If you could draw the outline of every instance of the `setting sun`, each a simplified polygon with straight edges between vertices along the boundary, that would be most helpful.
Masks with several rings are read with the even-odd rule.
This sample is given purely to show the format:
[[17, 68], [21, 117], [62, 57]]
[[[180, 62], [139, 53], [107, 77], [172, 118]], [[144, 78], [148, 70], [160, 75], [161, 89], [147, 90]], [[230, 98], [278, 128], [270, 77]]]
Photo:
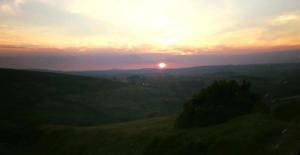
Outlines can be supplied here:
[[167, 66], [166, 63], [162, 62], [158, 64], [159, 69], [163, 69]]

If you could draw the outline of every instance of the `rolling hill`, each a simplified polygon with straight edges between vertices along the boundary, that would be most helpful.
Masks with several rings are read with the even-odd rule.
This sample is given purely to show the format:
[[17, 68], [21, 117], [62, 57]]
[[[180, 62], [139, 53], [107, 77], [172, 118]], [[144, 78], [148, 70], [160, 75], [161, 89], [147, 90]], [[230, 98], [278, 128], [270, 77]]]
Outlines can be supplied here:
[[[23, 118], [27, 117], [38, 118], [34, 116], [29, 116], [34, 114], [47, 123], [64, 124], [89, 125], [103, 123], [107, 123], [124, 121], [153, 116], [165, 115], [173, 111], [171, 103], [177, 104], [181, 100], [170, 92], [159, 91], [153, 88], [127, 84], [119, 81], [101, 78], [94, 78], [84, 77], [62, 74], [43, 72], [3, 69], [0, 69], [1, 97], [2, 101], [0, 105], [2, 113], [6, 118], [11, 118], [16, 117], [20, 118], [21, 114]], [[171, 107], [168, 110], [167, 106]], [[163, 110], [165, 105], [165, 110]]]
[[[98, 154], [119, 155], [148, 155], [152, 154], [171, 155], [187, 155], [191, 154], [212, 155], [298, 155], [300, 152], [300, 127], [296, 119], [299, 121], [299, 113], [290, 114], [288, 118], [293, 118], [293, 121], [282, 120], [286, 116], [275, 113], [267, 114], [253, 114], [242, 116], [221, 124], [213, 126], [185, 129], [178, 129], [174, 128], [174, 123], [176, 116], [157, 118], [117, 124], [89, 127], [55, 126], [45, 126], [41, 129], [44, 131], [39, 142], [31, 154], [35, 155], [42, 154], [46, 155], [61, 154], [83, 155], [85, 154], [94, 155]], [[300, 98], [296, 100], [290, 100], [289, 103], [279, 101], [277, 104], [281, 106], [272, 107], [274, 111], [280, 111], [281, 108], [299, 111]]]
[[167, 115], [179, 109], [183, 99], [171, 93], [145, 87], [127, 84], [119, 81], [101, 78], [97, 78], [83, 77], [58, 73], [5, 69], [0, 69], [0, 96], [1, 100], [0, 105], [0, 154], [15, 154], [12, 152], [5, 152], [9, 150], [20, 150], [15, 147], [22, 146], [26, 146], [32, 144], [35, 139], [39, 134], [37, 130], [39, 126], [47, 124], [85, 126], [133, 120], [150, 117]]

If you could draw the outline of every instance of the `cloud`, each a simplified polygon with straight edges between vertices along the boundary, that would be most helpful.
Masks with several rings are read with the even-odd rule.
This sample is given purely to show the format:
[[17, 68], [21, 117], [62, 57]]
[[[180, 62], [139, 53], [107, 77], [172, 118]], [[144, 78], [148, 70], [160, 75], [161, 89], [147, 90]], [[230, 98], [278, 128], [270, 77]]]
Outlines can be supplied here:
[[0, 13], [2, 13], [10, 15], [15, 15], [19, 8], [19, 7], [25, 3], [25, 0], [3, 0], [5, 1], [0, 1]]
[[233, 25], [220, 31], [217, 35], [220, 34], [225, 33], [229, 33], [233, 31], [239, 31], [247, 29], [251, 29], [264, 26], [270, 23], [270, 19], [273, 20], [274, 24], [284, 22], [284, 20], [290, 20], [290, 18], [295, 18], [291, 16], [291, 12], [294, 13], [299, 11], [300, 5], [300, 1], [296, 0], [288, 0], [290, 1], [284, 0], [269, 1], [253, 0], [246, 1], [236, 0], [227, 0], [227, 2], [231, 4], [231, 9], [235, 10], [234, 11], [235, 16], [231, 20], [235, 21]]
[[110, 38], [114, 31], [113, 26], [108, 23], [98, 20], [92, 19], [83, 15], [69, 12], [62, 7], [61, 7], [35, 0], [22, 1], [18, 0], [19, 1], [6, 1], [1, 3], [1, 6], [8, 6], [18, 11], [12, 10], [11, 14], [0, 14], [1, 25], [7, 25], [6, 29], [0, 29], [1, 38], [0, 39], [0, 43], [8, 43], [9, 39], [13, 45], [13, 43], [20, 44], [38, 44], [46, 46], [54, 46], [58, 47], [65, 46], [94, 46], [98, 42], [105, 44], [105, 42], [100, 38]]
[[288, 43], [295, 44], [300, 43], [300, 13], [295, 12], [293, 13], [288, 13], [277, 16], [270, 20], [263, 29], [263, 30], [259, 39], [275, 42], [279, 42], [282, 44], [290, 44]]
[[49, 31], [53, 33], [67, 33], [64, 35], [77, 36], [84, 36], [89, 35], [87, 36], [98, 35], [103, 35], [110, 32], [108, 28], [110, 25], [101, 21], [92, 19], [79, 14], [69, 12], [63, 9], [64, 8], [57, 7], [36, 1], [32, 1], [24, 5], [22, 9], [22, 14], [16, 20], [20, 21], [21, 20], [23, 24], [27, 26], [38, 27], [43, 27]]
[[271, 20], [271, 24], [274, 25], [279, 25], [286, 24], [286, 23], [299, 20], [299, 16], [296, 14], [283, 14], [285, 15], [281, 15], [277, 17], [275, 17], [275, 18]]
[[5, 4], [1, 5], [0, 6], [0, 11], [3, 13], [13, 15], [11, 14], [15, 14], [15, 10], [14, 9], [11, 5]]
[[280, 43], [289, 45], [299, 43], [299, 35], [300, 28], [297, 28], [299, 17], [297, 11], [300, 7], [300, 0], [292, 0], [288, 1], [284, 0], [269, 1], [253, 0], [246, 1], [236, 0], [172, 0], [128, 0], [124, 1], [116, 0], [13, 0], [2, 0], [0, 3], [0, 15], [1, 25], [6, 25], [10, 28], [4, 29], [0, 29], [1, 38], [0, 43], [5, 44], [18, 44], [22, 44], [39, 45], [47, 47], [66, 48], [71, 47], [98, 48], [105, 47], [118, 49], [122, 49], [128, 52], [128, 49], [147, 49], [148, 51], [167, 52], [179, 52], [177, 47], [185, 47], [197, 49], [210, 49], [214, 50], [226, 47], [234, 48], [258, 46], [278, 46]]
[[[36, 28], [38, 30], [42, 29], [48, 33], [64, 34], [65, 35], [81, 37], [84, 36], [105, 35], [109, 32], [112, 27], [109, 23], [102, 22], [101, 20], [97, 20], [89, 18], [79, 14], [69, 12], [60, 7], [59, 7], [36, 0], [28, 0], [25, 4], [25, 0], [16, 0], [12, 2], [8, 1], [6, 3], [2, 3], [2, 7], [8, 8], [6, 12], [10, 12], [9, 11], [15, 15], [14, 17], [7, 16], [3, 15], [0, 15], [2, 22], [8, 25], [12, 25], [32, 29]], [[18, 8], [18, 13], [14, 10]]]

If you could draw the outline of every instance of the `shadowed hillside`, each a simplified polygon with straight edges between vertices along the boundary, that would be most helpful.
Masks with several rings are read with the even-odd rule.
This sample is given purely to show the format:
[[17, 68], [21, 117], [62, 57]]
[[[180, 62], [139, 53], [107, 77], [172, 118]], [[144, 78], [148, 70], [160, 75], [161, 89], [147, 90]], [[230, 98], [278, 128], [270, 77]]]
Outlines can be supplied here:
[[[153, 154], [166, 155], [192, 155], [196, 154], [207, 155], [298, 155], [300, 152], [300, 128], [299, 123], [294, 122], [282, 121], [280, 117], [286, 116], [275, 116], [272, 112], [270, 115], [262, 114], [253, 114], [241, 116], [227, 122], [213, 126], [192, 128], [188, 129], [178, 129], [174, 128], [176, 116], [137, 121], [125, 123], [92, 127], [51, 126], [47, 126], [42, 129], [46, 131], [42, 136], [41, 140], [36, 146], [32, 154], [36, 155], [41, 154], [65, 154], [80, 155], [89, 154], [94, 155], [98, 154], [121, 155], [149, 155]], [[285, 106], [283, 102], [277, 104], [281, 104], [281, 108], [287, 108], [291, 110], [297, 107], [297, 110], [300, 110], [298, 105], [300, 101], [299, 98], [296, 104], [290, 104]], [[293, 114], [293, 118], [299, 117]], [[279, 110], [274, 107], [274, 111]]]
[[[0, 121], [0, 148], [3, 152], [0, 154], [14, 154], [6, 150], [20, 150], [19, 146], [27, 148], [27, 145], [31, 145], [35, 141], [39, 134], [38, 128], [42, 125], [49, 124], [77, 125], [82, 126], [125, 121], [149, 117], [165, 115], [179, 110], [180, 104], [183, 100], [171, 93], [144, 87], [127, 84], [119, 81], [100, 78], [92, 78], [53, 73], [30, 71], [4, 69], [0, 69], [0, 96], [1, 100], [0, 107], [1, 116]], [[177, 106], [172, 106], [172, 104], [177, 104]]]
[[100, 78], [92, 78], [61, 74], [42, 72], [16, 70], [0, 69], [1, 94], [2, 99], [1, 106], [2, 115], [9, 116], [12, 120], [13, 117], [24, 118], [19, 115], [29, 116], [25, 113], [35, 114], [48, 123], [56, 123], [84, 125], [102, 123], [130, 120], [145, 117], [165, 114], [173, 110], [166, 107], [164, 112], [163, 107], [169, 104], [178, 102], [176, 97], [169, 92], [163, 92], [155, 89], [132, 85], [127, 84], [119, 81]]

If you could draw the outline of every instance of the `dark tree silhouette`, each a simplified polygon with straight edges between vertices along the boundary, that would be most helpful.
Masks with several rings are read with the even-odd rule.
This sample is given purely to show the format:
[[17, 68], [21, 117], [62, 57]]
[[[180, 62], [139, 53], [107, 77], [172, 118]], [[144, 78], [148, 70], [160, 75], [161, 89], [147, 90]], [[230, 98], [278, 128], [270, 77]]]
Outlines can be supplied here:
[[229, 81], [223, 80], [219, 80], [221, 81], [216, 81], [208, 87], [204, 89], [197, 94], [190, 100], [184, 105], [184, 110], [178, 118], [176, 123], [176, 127], [181, 128], [185, 128], [199, 126], [204, 126], [217, 124], [228, 120], [237, 116], [245, 114], [251, 112], [255, 103], [259, 101], [259, 97], [256, 95], [250, 92], [250, 83], [243, 81], [239, 83], [233, 80]]

